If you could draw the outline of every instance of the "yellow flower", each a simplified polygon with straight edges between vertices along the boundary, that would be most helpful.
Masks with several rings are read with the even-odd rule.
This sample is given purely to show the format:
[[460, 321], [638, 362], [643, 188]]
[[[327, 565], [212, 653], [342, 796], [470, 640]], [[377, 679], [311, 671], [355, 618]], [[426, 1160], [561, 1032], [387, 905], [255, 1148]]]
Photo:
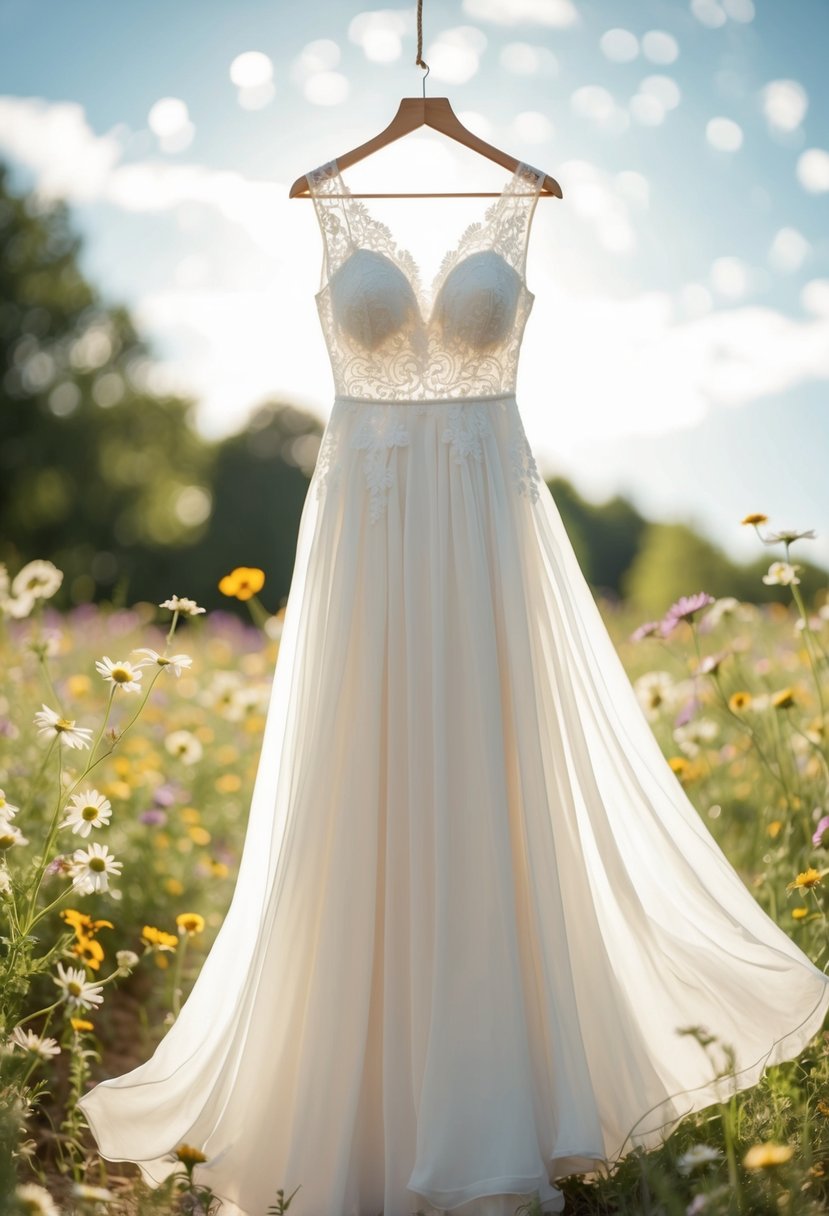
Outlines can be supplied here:
[[233, 793], [238, 791], [241, 786], [241, 780], [236, 773], [226, 773], [218, 777], [215, 782], [215, 787], [218, 792], [223, 793]]
[[782, 827], [782, 821], [778, 820], [772, 820], [768, 826], [768, 834], [774, 839], [779, 833]]
[[805, 917], [809, 914], [809, 909], [804, 906], [800, 906], [792, 909], [792, 917], [796, 919], [801, 919]]
[[734, 692], [729, 698], [728, 705], [733, 712], [737, 712], [747, 708], [751, 705], [752, 699], [751, 692], [740, 690]]
[[259, 568], [238, 567], [219, 581], [218, 588], [225, 596], [234, 597], [242, 601], [249, 600], [262, 589], [265, 579], [264, 572]]
[[190, 824], [195, 824], [199, 822], [200, 816], [199, 811], [193, 807], [185, 807], [180, 812], [179, 816], [183, 822]]
[[229, 868], [226, 863], [212, 859], [209, 863], [212, 876], [216, 878], [224, 878], [228, 876], [229, 872]]
[[669, 764], [673, 772], [679, 777], [687, 775], [690, 769], [689, 761], [685, 757], [679, 756], [674, 756], [669, 759]]
[[741, 525], [759, 525], [768, 522], [768, 516], [762, 513], [748, 513], [741, 521]]
[[205, 1163], [207, 1159], [204, 1153], [192, 1146], [185, 1144], [180, 1144], [174, 1151], [174, 1157], [184, 1165], [189, 1175], [197, 1164]]
[[152, 926], [144, 925], [142, 932], [142, 940], [147, 947], [151, 949], [174, 951], [176, 949], [178, 942], [176, 935], [164, 931]]
[[83, 938], [76, 942], [72, 947], [73, 953], [82, 959], [86, 966], [93, 970], [99, 970], [102, 961], [104, 957], [104, 950], [98, 941], [93, 939]]
[[72, 1017], [74, 1018], [70, 1018], [70, 1023], [72, 1027], [76, 1032], [91, 1031], [94, 1029], [94, 1024], [90, 1021], [85, 1019]]
[[202, 826], [193, 826], [189, 829], [188, 834], [191, 839], [196, 845], [205, 846], [210, 843], [212, 838], [210, 832]]
[[176, 916], [176, 922], [182, 934], [193, 935], [200, 933], [204, 930], [205, 924], [204, 918], [200, 914], [194, 913], [182, 913]]
[[795, 880], [787, 885], [786, 890], [799, 889], [811, 889], [821, 883], [822, 874], [812, 866], [806, 870], [798, 874]]
[[817, 1103], [817, 1109], [819, 1113], [829, 1118], [829, 1102], [823, 1099], [819, 1099]]
[[749, 1169], [756, 1169], [783, 1164], [789, 1161], [795, 1151], [792, 1146], [779, 1144], [772, 1142], [754, 1144], [746, 1153], [743, 1158], [743, 1165]]
[[773, 694], [771, 698], [771, 704], [775, 709], [779, 709], [791, 707], [795, 702], [794, 691], [790, 688], [785, 688]]
[[177, 896], [183, 895], [184, 890], [184, 886], [176, 877], [168, 877], [165, 881], [165, 888], [170, 895]]
[[80, 698], [90, 691], [91, 687], [91, 681], [87, 675], [83, 674], [76, 674], [69, 677], [67, 681], [67, 691], [70, 699], [74, 700]]

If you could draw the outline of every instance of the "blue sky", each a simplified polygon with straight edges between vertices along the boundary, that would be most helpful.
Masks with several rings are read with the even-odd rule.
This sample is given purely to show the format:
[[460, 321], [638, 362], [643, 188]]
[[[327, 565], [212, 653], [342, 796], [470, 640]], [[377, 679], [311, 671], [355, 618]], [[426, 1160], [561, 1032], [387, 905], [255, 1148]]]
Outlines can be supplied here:
[[[756, 540], [737, 521], [748, 510], [766, 510], [776, 526], [814, 527], [820, 534], [809, 553], [829, 565], [829, 90], [824, 65], [829, 9], [823, 0], [457, 0], [424, 0], [424, 47], [431, 95], [447, 95], [466, 124], [490, 141], [559, 178], [565, 198], [538, 204], [526, 278], [537, 299], [525, 334], [518, 402], [542, 470], [567, 474], [591, 498], [623, 490], [651, 515], [690, 519], [738, 557], [756, 553]], [[260, 400], [276, 394], [326, 418], [334, 391], [313, 301], [319, 283], [321, 247], [311, 203], [286, 198], [294, 178], [376, 133], [391, 119], [400, 97], [418, 95], [422, 72], [414, 66], [415, 6], [374, 7], [322, 0], [296, 5], [224, 0], [146, 0], [139, 6], [76, 0], [0, 0], [0, 153], [18, 186], [65, 198], [84, 237], [83, 266], [108, 300], [129, 305], [159, 362], [153, 382], [194, 394], [205, 434], [236, 429]], [[422, 131], [348, 171], [354, 189], [500, 189], [503, 171], [440, 137]], [[428, 271], [480, 206], [481, 200], [381, 201], [373, 205]]]

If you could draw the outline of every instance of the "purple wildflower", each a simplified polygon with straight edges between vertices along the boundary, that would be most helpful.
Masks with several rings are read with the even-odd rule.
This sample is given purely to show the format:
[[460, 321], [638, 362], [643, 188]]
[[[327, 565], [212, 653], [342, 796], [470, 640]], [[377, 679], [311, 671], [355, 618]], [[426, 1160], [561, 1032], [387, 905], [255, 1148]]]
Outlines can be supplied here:
[[155, 805], [163, 807], [170, 807], [176, 800], [176, 791], [174, 785], [167, 783], [160, 786], [154, 791], [153, 798]]
[[681, 620], [691, 621], [697, 612], [714, 602], [714, 597], [704, 592], [699, 592], [689, 596], [681, 596], [667, 611], [660, 625], [660, 630], [663, 636], [668, 636]]
[[686, 725], [692, 720], [700, 706], [699, 699], [695, 695], [688, 699], [674, 719], [674, 727], [680, 727]]
[[818, 821], [817, 826], [812, 838], [812, 842], [815, 847], [825, 847], [829, 846], [829, 816], [824, 816]]
[[159, 808], [150, 808], [141, 813], [138, 818], [140, 823], [151, 826], [159, 826], [164, 825], [167, 821], [167, 815], [165, 811]]
[[656, 621], [650, 621], [644, 623], [636, 628], [631, 634], [629, 640], [635, 642], [656, 634], [660, 627], [660, 622]]

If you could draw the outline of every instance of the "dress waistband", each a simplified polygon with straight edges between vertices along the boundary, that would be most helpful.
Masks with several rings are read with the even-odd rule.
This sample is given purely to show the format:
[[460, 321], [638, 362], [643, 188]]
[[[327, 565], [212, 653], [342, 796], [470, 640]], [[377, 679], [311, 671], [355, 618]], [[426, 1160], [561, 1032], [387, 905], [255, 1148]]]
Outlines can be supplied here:
[[515, 401], [515, 392], [475, 396], [458, 396], [411, 398], [393, 398], [389, 399], [340, 394], [335, 394], [334, 402], [394, 406], [413, 406], [439, 404], [452, 404], [457, 405], [503, 401]]

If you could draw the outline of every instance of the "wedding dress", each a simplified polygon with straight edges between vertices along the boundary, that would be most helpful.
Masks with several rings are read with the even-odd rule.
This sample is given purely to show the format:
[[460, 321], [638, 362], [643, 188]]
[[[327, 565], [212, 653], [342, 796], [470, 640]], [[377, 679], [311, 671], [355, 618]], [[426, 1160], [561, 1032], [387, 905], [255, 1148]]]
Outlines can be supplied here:
[[821, 1027], [829, 1001], [829, 980], [763, 911], [704, 825], [658, 746], [603, 623], [527, 441], [514, 394], [519, 348], [533, 298], [525, 282], [527, 240], [543, 174], [522, 163], [480, 221], [466, 228], [426, 295], [414, 259], [347, 189], [333, 160], [308, 176], [326, 251], [318, 306], [337, 391], [301, 516], [295, 564], [237, 885], [229, 911], [181, 1013], [147, 1063], [95, 1086], [80, 1102], [104, 1159], [134, 1161], [152, 1185], [177, 1167], [168, 1154], [184, 1141], [208, 1157], [194, 1175], [226, 1200], [221, 1212], [264, 1216], [279, 1187], [293, 1192], [292, 1216], [390, 1216], [450, 1210], [457, 1216], [509, 1216], [535, 1193], [546, 1211], [562, 1211], [564, 1197], [554, 1180], [661, 1142], [678, 1120], [728, 1094], [700, 1043], [679, 1029], [699, 1025], [735, 1049], [735, 1088], [753, 1086], [767, 1065], [795, 1057]]

